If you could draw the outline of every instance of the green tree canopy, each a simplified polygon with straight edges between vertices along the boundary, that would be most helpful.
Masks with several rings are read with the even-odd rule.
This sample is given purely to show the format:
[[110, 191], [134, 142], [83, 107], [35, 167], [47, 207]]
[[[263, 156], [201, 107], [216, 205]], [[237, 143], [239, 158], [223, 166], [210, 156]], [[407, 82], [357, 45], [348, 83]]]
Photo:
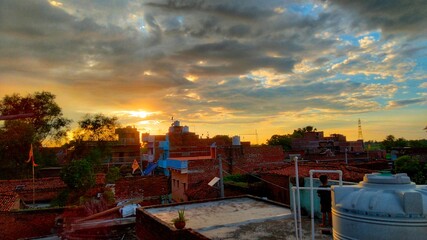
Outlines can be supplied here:
[[307, 127], [295, 129], [292, 134], [280, 135], [273, 135], [271, 138], [267, 140], [267, 144], [270, 145], [280, 145], [282, 146], [284, 151], [287, 151], [292, 150], [291, 143], [292, 145], [292, 139], [299, 138], [303, 137], [305, 132], [315, 132], [318, 130], [312, 126], [305, 126]]
[[400, 147], [400, 148], [407, 147], [408, 145], [408, 141], [403, 138], [400, 138], [396, 139], [395, 136], [391, 135], [388, 135], [381, 143], [382, 147], [386, 150], [389, 151], [393, 148]]
[[67, 166], [63, 168], [60, 174], [61, 178], [68, 187], [73, 190], [78, 190], [84, 192], [89, 189], [95, 185], [95, 174], [92, 166], [89, 161], [84, 159], [80, 160], [74, 160], [70, 162]]
[[[53, 140], [57, 141], [61, 139], [65, 136], [71, 121], [71, 120], [64, 118], [61, 109], [55, 101], [55, 95], [48, 92], [37, 92], [24, 97], [18, 94], [6, 95], [0, 102], [0, 115], [6, 116], [26, 114], [31, 113], [32, 117], [9, 119], [1, 122], [0, 127], [0, 178], [24, 178], [29, 176], [31, 165], [26, 163], [31, 144], [33, 144], [34, 155], [40, 159], [40, 153], [39, 149], [44, 141]], [[42, 163], [48, 164], [49, 160]]]
[[425, 184], [426, 182], [427, 165], [422, 165], [419, 160], [418, 157], [412, 157], [407, 155], [399, 157], [395, 162], [394, 165], [394, 169], [396, 173], [407, 173], [407, 174], [411, 179], [413, 181], [418, 184]]
[[111, 117], [100, 114], [91, 115], [87, 114], [78, 122], [79, 126], [78, 129], [73, 132], [73, 140], [68, 144], [74, 148], [72, 159], [77, 159], [86, 158], [96, 169], [102, 161], [109, 157], [111, 145], [111, 141], [117, 140], [117, 135], [114, 131], [120, 127], [117, 117]]
[[92, 141], [113, 141], [117, 139], [115, 131], [116, 128], [120, 127], [118, 122], [118, 118], [114, 116], [113, 117], [109, 117], [102, 114], [97, 114], [93, 115], [87, 114], [78, 122], [79, 128], [75, 131], [74, 136], [75, 140]]
[[304, 136], [304, 133], [309, 132], [315, 132], [318, 130], [312, 126], [307, 126], [303, 128], [299, 128], [293, 131], [292, 136], [294, 138], [299, 138]]
[[267, 144], [270, 145], [281, 145], [284, 151], [288, 151], [292, 149], [291, 145], [292, 141], [292, 135], [288, 135], [273, 135], [271, 138], [267, 140]]
[[[32, 113], [33, 117], [10, 121], [17, 121], [28, 124], [35, 130], [31, 140], [36, 143], [40, 143], [49, 138], [56, 140], [58, 140], [65, 136], [71, 121], [71, 120], [64, 118], [61, 109], [55, 101], [55, 95], [49, 92], [36, 92], [36, 93], [28, 95], [24, 97], [19, 95], [20, 94], [6, 95], [0, 102], [0, 115], [11, 115], [28, 113]], [[3, 127], [7, 128], [9, 120], [8, 119]]]

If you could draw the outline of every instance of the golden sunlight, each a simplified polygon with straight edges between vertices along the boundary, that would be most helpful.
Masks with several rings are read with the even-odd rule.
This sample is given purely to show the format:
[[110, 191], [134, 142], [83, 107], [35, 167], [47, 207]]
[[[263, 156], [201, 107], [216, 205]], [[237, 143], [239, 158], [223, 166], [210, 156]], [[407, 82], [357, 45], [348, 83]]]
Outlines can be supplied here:
[[190, 81], [193, 82], [197, 81], [198, 79], [198, 77], [194, 75], [186, 75], [185, 78]]
[[53, 6], [57, 7], [61, 7], [63, 4], [63, 3], [56, 1], [51, 0], [51, 1], [48, 2]]

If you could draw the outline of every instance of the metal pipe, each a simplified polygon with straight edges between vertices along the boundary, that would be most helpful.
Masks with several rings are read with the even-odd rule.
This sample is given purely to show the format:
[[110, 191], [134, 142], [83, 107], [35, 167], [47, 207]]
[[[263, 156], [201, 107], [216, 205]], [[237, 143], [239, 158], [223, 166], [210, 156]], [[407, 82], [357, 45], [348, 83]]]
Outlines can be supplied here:
[[219, 163], [219, 168], [220, 184], [220, 192], [221, 198], [224, 198], [224, 183], [223, 178], [222, 165], [222, 161], [221, 154], [218, 155]]
[[297, 217], [297, 212], [295, 196], [295, 189], [296, 188], [292, 187], [292, 199], [293, 203], [294, 217], [295, 234], [296, 240], [299, 240], [298, 228]]
[[295, 166], [295, 172], [297, 192], [296, 194], [297, 198], [298, 209], [297, 214], [298, 212], [298, 218], [297, 220], [298, 224], [299, 236], [302, 236], [302, 231], [301, 214], [301, 208], [300, 199], [299, 182], [298, 164], [298, 157], [295, 156], [294, 158]]

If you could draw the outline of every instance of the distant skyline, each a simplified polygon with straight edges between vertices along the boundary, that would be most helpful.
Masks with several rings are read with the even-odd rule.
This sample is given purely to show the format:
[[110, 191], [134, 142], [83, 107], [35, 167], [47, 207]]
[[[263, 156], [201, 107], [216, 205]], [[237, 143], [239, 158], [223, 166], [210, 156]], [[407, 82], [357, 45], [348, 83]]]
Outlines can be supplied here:
[[410, 140], [427, 138], [427, 87], [427, 1], [418, 0], [406, 1], [369, 1], [335, 0], [330, 1], [228, 0], [205, 1], [197, 0], [120, 0], [105, 0], [29, 1], [1, 0], [0, 5], [0, 98], [15, 93], [25, 95], [38, 91], [52, 91], [65, 116], [77, 123], [85, 113], [100, 113], [117, 116], [123, 126], [135, 126], [141, 133], [164, 134], [170, 125], [172, 117], [200, 136], [241, 135], [241, 140], [256, 143], [255, 131], [261, 144], [275, 134], [286, 134], [310, 124], [327, 135], [337, 133], [346, 135], [348, 140], [356, 140], [358, 135], [358, 119], [361, 119], [364, 140], [382, 140], [389, 134]]

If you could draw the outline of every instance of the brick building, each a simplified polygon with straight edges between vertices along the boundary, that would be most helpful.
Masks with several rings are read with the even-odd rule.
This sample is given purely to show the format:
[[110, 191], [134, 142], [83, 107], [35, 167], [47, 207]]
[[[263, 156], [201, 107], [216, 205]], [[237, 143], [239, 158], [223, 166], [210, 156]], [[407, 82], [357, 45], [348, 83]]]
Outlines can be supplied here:
[[144, 135], [143, 139], [149, 140], [146, 145], [153, 147], [147, 151], [154, 154], [151, 155], [159, 157], [153, 161], [161, 168], [166, 170], [165, 174], [171, 176], [172, 199], [177, 202], [198, 199], [202, 199], [218, 196], [218, 189], [208, 186], [208, 182], [213, 178], [219, 176], [219, 161], [222, 161], [224, 172], [231, 174], [242, 174], [256, 172], [264, 170], [273, 169], [284, 166], [284, 154], [281, 146], [251, 146], [249, 142], [241, 142], [239, 137], [218, 136], [203, 139], [194, 133], [190, 132], [187, 126], [180, 126], [179, 122], [175, 121], [171, 126], [163, 141], [159, 141], [157, 145], [154, 140], [162, 138], [157, 136], [153, 136], [151, 141], [149, 135]]
[[340, 134], [332, 134], [328, 137], [325, 137], [323, 131], [316, 131], [312, 132], [305, 132], [303, 136], [300, 138], [293, 139], [291, 145], [293, 151], [303, 151], [307, 154], [319, 154], [332, 156], [338, 153], [345, 153], [347, 148], [347, 152], [364, 152], [364, 147], [363, 140], [351, 141], [347, 141], [345, 136]]
[[139, 160], [141, 155], [140, 152], [141, 145], [140, 140], [139, 133], [136, 128], [129, 126], [125, 128], [119, 128], [114, 131], [118, 136], [118, 141], [111, 143], [112, 164], [116, 164], [131, 163], [135, 159]]
[[[298, 171], [300, 179], [300, 184], [303, 185], [304, 178], [309, 176], [309, 170], [341, 170], [343, 174], [343, 181], [354, 182], [356, 183], [363, 180], [365, 174], [381, 170], [387, 169], [388, 165], [387, 161], [374, 161], [367, 163], [357, 163], [348, 165], [341, 163], [333, 163], [317, 164], [312, 162], [302, 163], [298, 164]], [[265, 187], [268, 198], [275, 201], [285, 204], [286, 206], [290, 206], [290, 199], [291, 185], [295, 183], [295, 168], [294, 164], [290, 164], [283, 168], [274, 170], [266, 171], [260, 173], [261, 178], [265, 181]], [[334, 174], [327, 174], [329, 179], [334, 180], [338, 180], [338, 175]], [[316, 172], [312, 177], [318, 178], [321, 174]]]

